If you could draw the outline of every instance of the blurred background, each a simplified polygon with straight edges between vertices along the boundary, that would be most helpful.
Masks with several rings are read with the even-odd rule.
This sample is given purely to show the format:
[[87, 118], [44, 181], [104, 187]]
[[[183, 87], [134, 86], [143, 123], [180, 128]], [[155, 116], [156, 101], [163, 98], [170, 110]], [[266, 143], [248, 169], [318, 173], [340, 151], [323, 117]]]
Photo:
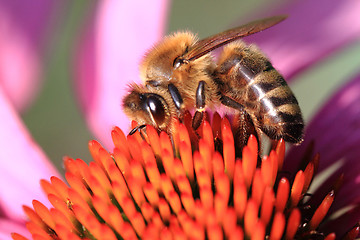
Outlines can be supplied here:
[[[87, 145], [88, 141], [94, 138], [88, 129], [79, 107], [76, 102], [73, 85], [72, 60], [72, 55], [75, 45], [89, 16], [96, 2], [87, 0], [78, 0], [76, 1], [69, 1], [61, 6], [55, 17], [53, 26], [56, 31], [49, 38], [49, 44], [44, 58], [45, 70], [43, 85], [32, 105], [24, 112], [22, 116], [25, 123], [34, 138], [57, 167], [62, 171], [62, 157], [68, 155], [74, 158], [80, 158], [86, 161], [91, 160]], [[241, 22], [245, 23], [250, 19], [255, 19], [261, 17], [261, 13], [282, 2], [278, 0], [255, 0], [251, 1], [239, 0], [214, 1], [204, 0], [196, 1], [186, 0], [172, 2], [168, 16], [166, 33], [187, 29], [198, 33], [200, 38], [219, 32], [234, 26]], [[358, 41], [341, 49], [306, 71], [296, 76], [291, 85], [294, 92], [304, 113], [305, 121], [308, 121], [323, 101], [345, 81], [360, 70], [360, 42]]]

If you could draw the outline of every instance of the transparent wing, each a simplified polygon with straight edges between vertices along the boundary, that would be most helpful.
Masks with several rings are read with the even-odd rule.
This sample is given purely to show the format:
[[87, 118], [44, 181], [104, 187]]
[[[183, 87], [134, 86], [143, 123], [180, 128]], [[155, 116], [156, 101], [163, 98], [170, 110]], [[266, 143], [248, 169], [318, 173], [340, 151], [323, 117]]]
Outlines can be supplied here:
[[211, 51], [224, 45], [240, 38], [245, 37], [269, 28], [286, 19], [288, 17], [285, 15], [279, 15], [281, 16], [276, 16], [258, 20], [249, 23], [226, 31], [217, 34], [201, 40], [196, 43], [185, 55], [181, 57], [184, 60], [191, 61], [196, 59], [206, 54]]

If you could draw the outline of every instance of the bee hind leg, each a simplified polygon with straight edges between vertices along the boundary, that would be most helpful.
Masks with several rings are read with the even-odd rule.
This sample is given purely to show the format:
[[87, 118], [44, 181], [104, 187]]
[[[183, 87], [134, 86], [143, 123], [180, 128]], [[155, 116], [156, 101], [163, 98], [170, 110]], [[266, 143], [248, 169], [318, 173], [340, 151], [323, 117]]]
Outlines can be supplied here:
[[253, 120], [251, 116], [240, 103], [237, 102], [228, 96], [222, 95], [220, 99], [223, 105], [238, 110], [234, 115], [233, 124], [234, 139], [237, 147], [236, 150], [237, 150], [236, 155], [241, 157], [242, 153], [242, 149], [246, 146], [250, 135], [254, 135], [258, 140], [258, 149], [260, 148], [261, 144], [260, 134], [257, 122]]

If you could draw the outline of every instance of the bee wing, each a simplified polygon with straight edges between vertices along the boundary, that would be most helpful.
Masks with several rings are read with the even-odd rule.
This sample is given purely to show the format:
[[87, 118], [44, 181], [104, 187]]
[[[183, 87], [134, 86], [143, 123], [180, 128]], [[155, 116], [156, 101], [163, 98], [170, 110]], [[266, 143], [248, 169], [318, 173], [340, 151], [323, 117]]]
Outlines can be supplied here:
[[258, 20], [249, 23], [217, 34], [201, 40], [197, 42], [194, 46], [192, 46], [186, 54], [181, 58], [185, 60], [191, 61], [196, 59], [219, 47], [238, 39], [261, 31], [271, 27], [282, 21], [288, 17], [285, 15], [279, 15], [281, 16], [276, 16]]

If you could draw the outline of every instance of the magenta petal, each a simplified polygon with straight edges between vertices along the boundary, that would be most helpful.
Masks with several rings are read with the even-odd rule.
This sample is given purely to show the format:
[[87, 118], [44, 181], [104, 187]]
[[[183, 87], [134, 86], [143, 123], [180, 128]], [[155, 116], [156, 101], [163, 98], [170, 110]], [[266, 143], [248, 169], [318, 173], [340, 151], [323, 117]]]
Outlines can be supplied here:
[[355, 154], [360, 152], [360, 148], [357, 147], [360, 142], [360, 74], [350, 81], [341, 89], [332, 96], [329, 100], [318, 112], [307, 126], [305, 134], [305, 141], [298, 147], [292, 148], [288, 156], [291, 161], [287, 164], [293, 171], [300, 160], [301, 156], [309, 142], [313, 140], [315, 141], [315, 152], [320, 152], [321, 156], [321, 160], [319, 170], [323, 169], [341, 158], [346, 156], [350, 159], [356, 158], [360, 155]]
[[344, 173], [344, 183], [337, 195], [331, 210], [333, 212], [345, 206], [356, 203], [360, 204], [360, 165], [359, 163], [360, 155], [360, 79], [360, 74], [352, 80], [348, 82], [345, 86], [332, 96], [328, 102], [321, 109], [309, 124], [306, 129], [305, 140], [299, 147], [295, 147], [291, 149], [286, 159], [285, 166], [286, 170], [294, 171], [304, 153], [306, 147], [309, 145], [310, 141], [314, 140], [315, 144], [314, 153], [320, 153], [320, 159], [319, 172], [321, 172], [330, 166], [336, 164], [339, 166], [324, 187], [320, 187], [318, 191], [322, 197], [326, 193], [339, 175]]
[[105, 1], [99, 2], [95, 13], [95, 17], [92, 24], [80, 43], [78, 51], [77, 62], [77, 79], [76, 86], [79, 98], [89, 125], [97, 137], [101, 138], [102, 143], [110, 146], [110, 130], [115, 124], [121, 127], [126, 131], [129, 127], [129, 120], [124, 114], [121, 108], [121, 103], [122, 97], [127, 91], [127, 84], [131, 82], [139, 80], [138, 65], [145, 51], [151, 47], [163, 34], [164, 26], [168, 3], [166, 0], [159, 0], [155, 1]]
[[3, 240], [11, 240], [11, 233], [15, 232], [24, 236], [25, 237], [30, 238], [31, 236], [27, 229], [26, 228], [24, 223], [19, 224], [19, 223], [12, 221], [11, 221], [8, 219], [4, 219], [0, 218], [0, 239]]
[[45, 46], [50, 23], [57, 7], [59, 5], [56, 1], [40, 0], [25, 1], [19, 0], [0, 0], [0, 80], [0, 84], [8, 97], [18, 111], [24, 110], [31, 102], [34, 98], [39, 88], [42, 71], [42, 64], [41, 59], [44, 54]]
[[360, 1], [348, 0], [304, 0], [300, 1], [289, 1], [288, 5], [270, 13], [273, 15], [286, 14], [289, 16], [285, 21], [276, 26], [261, 33], [251, 36], [245, 40], [257, 43], [261, 48], [270, 58], [274, 66], [284, 75], [286, 79], [292, 78], [295, 74], [304, 69], [310, 67], [313, 63], [318, 61], [340, 47], [360, 36], [360, 23], [359, 19], [360, 7]]
[[5, 97], [1, 87], [0, 88], [0, 139], [0, 217], [10, 218], [21, 222], [24, 215], [21, 205], [31, 205], [32, 200], [35, 198], [42, 202], [48, 202], [40, 187], [39, 180], [43, 178], [48, 180], [52, 175], [59, 176], [58, 172], [51, 164], [38, 145], [34, 142], [9, 102]]
[[[360, 205], [356, 206], [358, 207], [355, 207], [345, 214], [340, 216], [340, 217], [333, 219], [332, 219], [324, 224], [324, 225], [320, 227], [320, 231], [324, 230], [324, 233], [329, 233], [334, 231], [335, 230], [339, 230], [337, 235], [340, 236], [336, 239], [344, 239], [340, 237], [345, 235], [348, 231], [354, 227], [356, 223], [359, 223], [360, 219]], [[342, 227], [342, 223], [348, 223], [348, 224], [347, 228], [340, 228]], [[360, 236], [360, 235], [356, 236], [358, 237], [357, 240]]]

